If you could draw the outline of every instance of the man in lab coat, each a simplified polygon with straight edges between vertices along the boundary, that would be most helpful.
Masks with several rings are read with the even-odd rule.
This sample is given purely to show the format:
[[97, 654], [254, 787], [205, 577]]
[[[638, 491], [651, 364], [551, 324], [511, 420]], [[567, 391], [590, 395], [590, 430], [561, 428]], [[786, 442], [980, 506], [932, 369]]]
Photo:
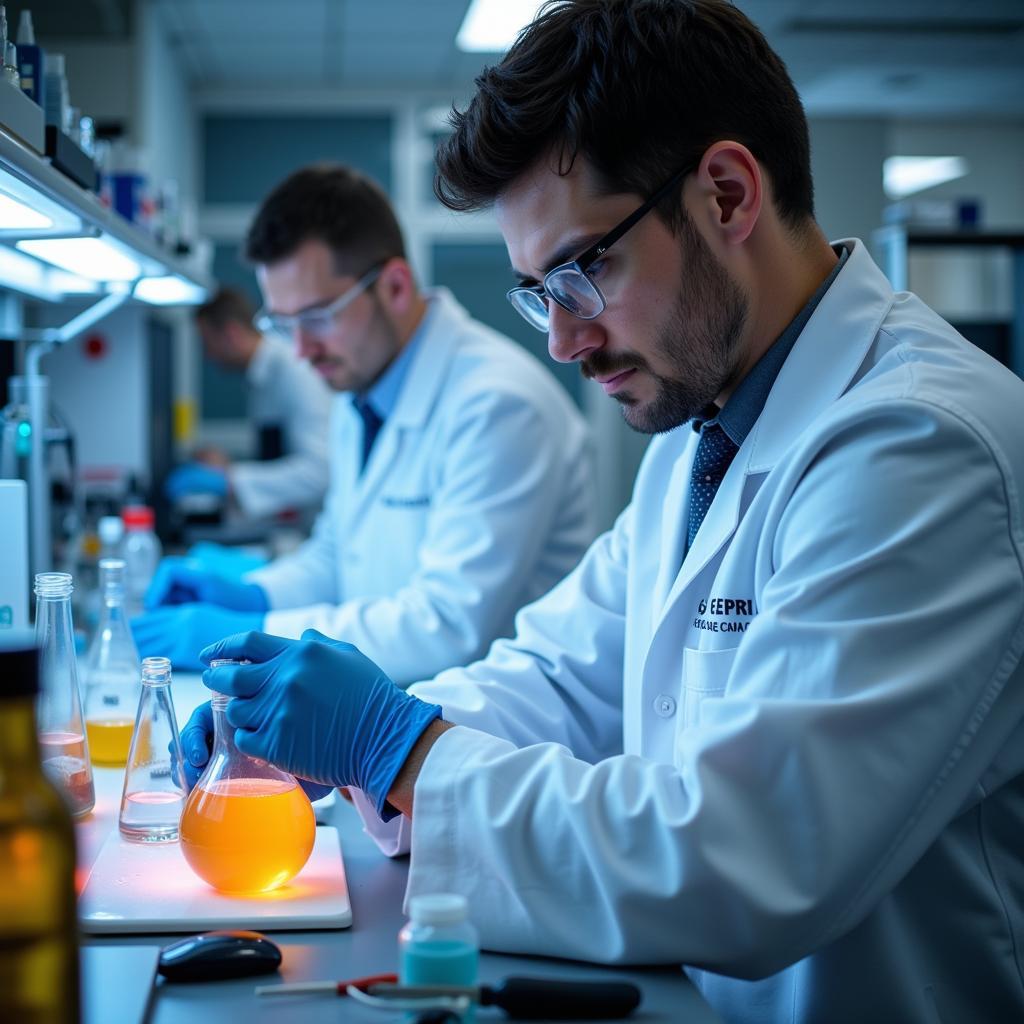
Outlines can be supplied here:
[[261, 519], [286, 511], [318, 511], [328, 485], [328, 422], [331, 392], [307, 362], [298, 358], [283, 338], [261, 332], [252, 324], [255, 312], [248, 298], [239, 290], [224, 287], [195, 311], [195, 323], [207, 358], [227, 370], [246, 374], [248, 416], [260, 435], [260, 446], [278, 450], [258, 460], [230, 461], [219, 449], [207, 448], [197, 453], [195, 461], [175, 468], [165, 482], [165, 490], [172, 501], [194, 493], [211, 493], [232, 498], [246, 517]]
[[199, 667], [198, 652], [206, 644], [244, 628], [297, 637], [309, 627], [357, 645], [404, 683], [480, 658], [496, 637], [511, 635], [515, 611], [545, 592], [575, 566], [596, 531], [588, 432], [580, 413], [548, 369], [518, 345], [470, 317], [446, 289], [422, 291], [414, 281], [395, 214], [382, 190], [362, 174], [341, 165], [317, 165], [293, 173], [268, 196], [255, 218], [245, 244], [266, 303], [256, 322], [262, 330], [293, 337], [298, 351], [335, 393], [330, 433], [331, 487], [311, 537], [301, 548], [236, 583], [172, 559], [160, 568], [147, 596], [149, 611], [131, 623], [141, 655], [165, 655], [180, 667]]
[[[439, 192], [454, 209], [494, 205], [520, 283], [510, 298], [549, 338], [550, 353], [601, 382], [633, 426], [654, 433], [629, 506], [565, 581], [518, 615], [516, 637], [496, 644], [486, 659], [401, 691], [359, 651], [314, 635], [298, 642], [254, 633], [224, 640], [203, 655], [253, 659], [206, 673], [209, 686], [236, 695], [228, 714], [240, 746], [319, 783], [356, 786], [364, 818], [389, 853], [412, 847], [408, 893], [463, 892], [485, 948], [620, 963], [677, 962], [727, 1022], [1024, 1020], [1024, 507], [1024, 382], [969, 344], [911, 293], [895, 294], [859, 239], [827, 243], [813, 219], [808, 136], [801, 104], [784, 66], [746, 16], [724, 0], [573, 0], [545, 8], [497, 66], [487, 69], [439, 156]], [[184, 737], [192, 757], [204, 735], [194, 727]]]

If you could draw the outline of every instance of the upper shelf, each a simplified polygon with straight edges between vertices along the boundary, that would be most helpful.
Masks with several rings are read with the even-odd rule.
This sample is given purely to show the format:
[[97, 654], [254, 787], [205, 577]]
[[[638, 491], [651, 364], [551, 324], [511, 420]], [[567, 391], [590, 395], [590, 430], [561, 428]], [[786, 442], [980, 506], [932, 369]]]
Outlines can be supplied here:
[[162, 305], [195, 304], [204, 300], [211, 283], [184, 260], [162, 249], [155, 240], [100, 202], [98, 197], [77, 185], [0, 125], [0, 286], [55, 302], [73, 294], [98, 294], [129, 291], [136, 299]]

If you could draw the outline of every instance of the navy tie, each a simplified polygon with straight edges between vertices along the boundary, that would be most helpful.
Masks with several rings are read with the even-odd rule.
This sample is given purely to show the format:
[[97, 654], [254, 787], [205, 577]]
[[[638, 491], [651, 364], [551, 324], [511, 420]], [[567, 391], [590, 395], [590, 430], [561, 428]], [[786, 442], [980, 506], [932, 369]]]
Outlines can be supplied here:
[[738, 451], [738, 447], [717, 423], [703, 428], [694, 461], [690, 481], [690, 495], [688, 525], [688, 549], [690, 548], [730, 464]]
[[371, 450], [377, 435], [383, 423], [382, 419], [370, 403], [362, 397], [353, 398], [353, 404], [361, 419], [363, 424], [362, 453], [361, 472], [365, 467]]

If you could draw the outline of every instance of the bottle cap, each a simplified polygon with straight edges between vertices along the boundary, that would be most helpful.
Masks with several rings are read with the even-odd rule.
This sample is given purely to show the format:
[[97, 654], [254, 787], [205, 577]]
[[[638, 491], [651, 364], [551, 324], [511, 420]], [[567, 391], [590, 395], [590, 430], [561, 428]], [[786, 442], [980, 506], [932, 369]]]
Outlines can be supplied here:
[[35, 696], [39, 687], [39, 652], [33, 634], [26, 630], [5, 630], [0, 633], [0, 700]]
[[456, 924], [465, 920], [468, 913], [468, 903], [463, 895], [442, 893], [443, 894], [428, 894], [412, 897], [409, 902], [410, 919], [416, 924], [433, 925]]
[[152, 529], [154, 525], [154, 513], [151, 507], [140, 505], [131, 505], [123, 508], [121, 517], [126, 530]]
[[45, 58], [45, 70], [47, 74], [64, 75], [66, 71], [65, 55], [60, 53], [46, 53]]

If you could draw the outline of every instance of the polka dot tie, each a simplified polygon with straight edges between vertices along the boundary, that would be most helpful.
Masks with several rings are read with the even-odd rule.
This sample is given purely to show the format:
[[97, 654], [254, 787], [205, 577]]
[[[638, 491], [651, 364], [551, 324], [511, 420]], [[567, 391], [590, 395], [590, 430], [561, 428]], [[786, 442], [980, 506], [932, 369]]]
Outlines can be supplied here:
[[353, 398], [353, 405], [363, 421], [363, 441], [361, 470], [365, 468], [372, 446], [383, 423], [382, 419], [370, 403], [360, 397]]
[[690, 496], [688, 526], [688, 548], [692, 546], [693, 542], [726, 472], [739, 449], [718, 424], [703, 427], [693, 465], [690, 482]]

